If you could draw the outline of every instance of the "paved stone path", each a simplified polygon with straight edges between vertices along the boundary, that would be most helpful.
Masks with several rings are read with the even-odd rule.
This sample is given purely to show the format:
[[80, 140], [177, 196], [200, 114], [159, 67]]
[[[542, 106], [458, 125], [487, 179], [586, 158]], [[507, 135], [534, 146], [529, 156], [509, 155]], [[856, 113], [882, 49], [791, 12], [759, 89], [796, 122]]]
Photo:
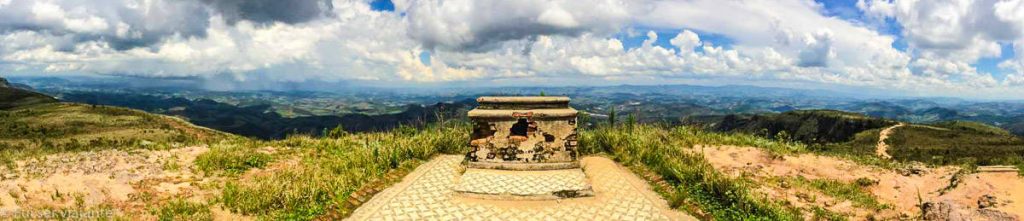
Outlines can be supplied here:
[[349, 220], [589, 220], [696, 220], [695, 218], [668, 208], [667, 203], [651, 190], [645, 182], [627, 170], [607, 158], [589, 157], [582, 159], [583, 168], [595, 193], [594, 197], [571, 198], [567, 199], [526, 201], [518, 200], [489, 200], [469, 198], [458, 196], [454, 190], [463, 169], [461, 162], [464, 157], [456, 155], [442, 155], [421, 166], [411, 173], [401, 182], [379, 193], [373, 198], [355, 211]]
[[585, 175], [581, 169], [574, 169], [539, 171], [514, 171], [483, 169], [467, 169], [461, 177], [455, 188], [456, 192], [476, 193], [480, 194], [495, 195], [529, 196], [532, 195], [549, 195], [557, 191], [563, 191], [567, 190], [578, 191], [587, 191], [592, 188], [588, 183]]

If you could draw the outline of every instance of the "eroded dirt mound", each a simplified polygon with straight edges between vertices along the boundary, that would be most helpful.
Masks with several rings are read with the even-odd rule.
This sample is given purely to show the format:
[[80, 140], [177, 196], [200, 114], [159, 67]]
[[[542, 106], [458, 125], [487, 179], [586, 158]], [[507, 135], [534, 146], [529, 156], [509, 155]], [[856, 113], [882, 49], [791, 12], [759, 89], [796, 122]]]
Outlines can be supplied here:
[[[728, 146], [698, 147], [692, 150], [703, 154], [716, 169], [733, 176], [745, 176], [764, 184], [759, 191], [775, 199], [784, 199], [789, 203], [802, 208], [820, 207], [839, 214], [858, 218], [904, 219], [920, 217], [922, 202], [938, 209], [944, 207], [967, 219], [1000, 220], [1002, 216], [1018, 219], [1024, 215], [1024, 180], [1013, 173], [981, 173], [956, 176], [956, 182], [952, 181], [960, 168], [954, 167], [929, 168], [922, 166], [915, 166], [894, 170], [858, 164], [848, 160], [811, 154], [792, 156], [773, 155], [757, 148]], [[840, 182], [859, 184], [883, 205], [875, 208], [851, 205], [850, 200], [836, 199], [812, 188], [801, 188], [785, 182], [801, 176], [799, 180], [832, 180]], [[995, 202], [979, 207], [979, 200], [986, 200], [986, 196], [995, 196]]]
[[35, 211], [45, 209], [71, 209], [112, 208], [117, 215], [144, 219], [153, 219], [147, 210], [170, 198], [190, 198], [202, 201], [214, 194], [199, 187], [209, 179], [193, 171], [193, 162], [198, 155], [207, 151], [207, 147], [199, 146], [157, 151], [145, 150], [122, 151], [118, 150], [109, 150], [94, 152], [66, 153], [56, 154], [17, 162], [14, 169], [0, 167], [0, 212]]

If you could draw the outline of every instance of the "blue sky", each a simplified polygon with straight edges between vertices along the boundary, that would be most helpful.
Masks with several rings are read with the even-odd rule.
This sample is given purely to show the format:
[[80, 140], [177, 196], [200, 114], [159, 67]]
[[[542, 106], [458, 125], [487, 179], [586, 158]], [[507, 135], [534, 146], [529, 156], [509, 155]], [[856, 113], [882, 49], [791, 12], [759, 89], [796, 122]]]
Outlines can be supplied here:
[[[156, 0], [144, 5], [124, 5], [101, 0], [0, 0], [0, 74], [37, 76], [79, 74], [143, 76], [149, 78], [207, 78], [220, 80], [273, 82], [338, 81], [376, 82], [391, 86], [456, 85], [562, 85], [572, 78], [572, 85], [657, 84], [694, 83], [714, 85], [733, 84], [809, 88], [866, 88], [910, 95], [991, 98], [1017, 98], [1024, 93], [1024, 58], [1018, 55], [1024, 48], [1024, 0], [978, 0], [956, 4], [940, 1], [880, 0], [813, 1], [805, 0], [741, 1], [699, 0], [677, 1], [531, 0], [515, 1], [493, 0], [296, 0], [285, 3], [273, 0], [228, 1]], [[651, 47], [642, 47], [644, 42], [653, 40]]]
[[[837, 17], [859, 23], [869, 24], [872, 22], [865, 13], [856, 6], [857, 1], [845, 0], [814, 0], [824, 6], [824, 15]], [[979, 72], [992, 74], [995, 78], [1003, 78], [1011, 72], [1008, 70], [1001, 70], [997, 64], [1014, 58], [1013, 45], [1007, 42], [999, 42], [1001, 52], [999, 56], [982, 58], [976, 61], [975, 66]], [[895, 19], [890, 18], [885, 20], [883, 24], [872, 26], [880, 32], [897, 37], [897, 41], [893, 45], [893, 47], [905, 52], [908, 50], [906, 40], [902, 38], [902, 29], [900, 25]]]

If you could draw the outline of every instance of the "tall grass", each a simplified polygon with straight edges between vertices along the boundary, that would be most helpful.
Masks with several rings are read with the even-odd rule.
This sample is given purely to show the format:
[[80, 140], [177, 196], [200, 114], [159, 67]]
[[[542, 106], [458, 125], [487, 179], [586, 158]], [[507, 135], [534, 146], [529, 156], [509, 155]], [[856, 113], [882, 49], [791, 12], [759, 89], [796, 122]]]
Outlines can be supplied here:
[[212, 145], [209, 151], [199, 155], [194, 162], [198, 169], [208, 174], [223, 172], [230, 174], [238, 174], [246, 171], [251, 168], [259, 168], [264, 166], [274, 159], [270, 154], [253, 151], [252, 149], [245, 146], [229, 143], [221, 143]]
[[798, 176], [787, 179], [789, 183], [793, 185], [809, 187], [817, 190], [824, 194], [839, 199], [851, 201], [857, 207], [867, 208], [879, 210], [889, 208], [889, 205], [879, 202], [865, 187], [874, 184], [868, 183], [845, 182], [831, 179], [808, 179], [802, 176]]
[[391, 170], [426, 160], [439, 153], [454, 154], [463, 154], [466, 150], [470, 125], [463, 123], [450, 123], [445, 126], [429, 126], [420, 130], [401, 128], [388, 132], [374, 133], [344, 134], [335, 139], [331, 138], [316, 138], [305, 136], [294, 136], [278, 141], [269, 141], [266, 145], [298, 148], [297, 158], [301, 161], [297, 166], [284, 168], [237, 181], [228, 182], [222, 192], [221, 202], [228, 208], [235, 212], [272, 219], [305, 220], [316, 218], [329, 212], [344, 214], [349, 212], [344, 204], [351, 194], [366, 185], [383, 178], [385, 173]]
[[188, 200], [177, 198], [179, 199], [172, 199], [161, 206], [152, 210], [152, 212], [157, 216], [159, 221], [189, 220], [198, 221], [213, 220], [211, 211], [208, 205], [201, 203], [186, 201]]
[[717, 171], [698, 153], [694, 153], [684, 150], [698, 144], [737, 145], [764, 147], [777, 153], [789, 153], [803, 151], [804, 146], [797, 144], [773, 141], [748, 135], [711, 133], [688, 127], [665, 128], [648, 125], [636, 125], [632, 127], [600, 127], [582, 132], [580, 142], [581, 152], [593, 154], [603, 153], [630, 167], [653, 172], [662, 177], [670, 185], [671, 191], [660, 191], [674, 207], [683, 207], [688, 210], [694, 206], [701, 211], [688, 211], [695, 214], [705, 213], [718, 220], [800, 220], [799, 212], [793, 209], [754, 195], [750, 191], [752, 184], [741, 178], [731, 178]]

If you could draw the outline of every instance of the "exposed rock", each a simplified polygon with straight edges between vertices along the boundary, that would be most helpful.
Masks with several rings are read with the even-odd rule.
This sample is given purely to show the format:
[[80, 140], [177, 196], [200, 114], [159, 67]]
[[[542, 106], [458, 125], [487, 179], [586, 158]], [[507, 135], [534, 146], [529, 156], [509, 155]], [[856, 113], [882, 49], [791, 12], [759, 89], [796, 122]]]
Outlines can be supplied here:
[[979, 209], [977, 214], [985, 219], [992, 221], [1015, 221], [1020, 219], [1016, 215], [1012, 215], [1005, 212], [989, 209]]
[[[1019, 220], [1018, 216], [989, 208], [975, 209], [965, 208], [950, 200], [944, 200], [937, 202], [926, 202], [923, 206], [923, 220], [941, 220], [945, 221], [978, 220], [1005, 221], [1012, 221]], [[979, 201], [979, 208], [982, 200], [989, 201], [994, 205], [995, 205], [996, 198], [986, 195]]]
[[996, 207], [998, 204], [998, 202], [995, 196], [992, 196], [987, 194], [980, 197], [977, 202], [978, 206], [979, 209], [992, 208]]
[[927, 168], [922, 165], [916, 164], [905, 167], [897, 169], [897, 170], [900, 174], [904, 176], [917, 175], [922, 175], [926, 173], [927, 172]]
[[969, 212], [961, 208], [954, 202], [947, 200], [937, 202], [927, 202], [922, 205], [923, 215], [923, 220], [932, 220], [955, 221], [965, 221], [969, 220]]

